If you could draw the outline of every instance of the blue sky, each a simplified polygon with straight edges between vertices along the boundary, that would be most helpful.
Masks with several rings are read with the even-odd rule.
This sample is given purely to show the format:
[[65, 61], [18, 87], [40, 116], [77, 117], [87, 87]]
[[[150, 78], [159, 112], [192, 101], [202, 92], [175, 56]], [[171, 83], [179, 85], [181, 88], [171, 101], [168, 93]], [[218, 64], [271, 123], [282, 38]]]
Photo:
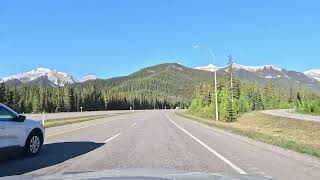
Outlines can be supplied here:
[[[28, 1], [0, 0], [0, 77], [27, 71], [40, 66], [67, 72], [79, 79], [82, 75], [93, 74], [100, 78], [105, 78], [122, 75], [126, 75], [146, 66], [167, 62], [178, 62], [190, 67], [205, 65], [212, 63], [205, 47], [210, 47], [216, 55], [217, 65], [225, 65], [228, 54], [232, 54], [238, 64], [250, 65], [273, 64], [292, 70], [302, 71], [312, 68], [320, 68], [320, 20], [319, 1], [267, 0], [189, 0], [154, 0], [150, 1], [96, 0], [84, 1], [80, 0]], [[200, 48], [193, 49], [193, 45], [200, 45]]]

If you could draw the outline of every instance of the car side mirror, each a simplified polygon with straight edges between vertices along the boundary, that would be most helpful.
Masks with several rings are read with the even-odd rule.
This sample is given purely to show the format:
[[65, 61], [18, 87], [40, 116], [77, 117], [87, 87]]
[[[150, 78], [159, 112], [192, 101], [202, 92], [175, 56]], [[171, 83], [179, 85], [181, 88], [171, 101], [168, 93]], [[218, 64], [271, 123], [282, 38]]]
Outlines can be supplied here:
[[18, 122], [24, 122], [26, 118], [26, 116], [22, 115], [18, 115], [20, 116], [16, 117], [15, 121]]

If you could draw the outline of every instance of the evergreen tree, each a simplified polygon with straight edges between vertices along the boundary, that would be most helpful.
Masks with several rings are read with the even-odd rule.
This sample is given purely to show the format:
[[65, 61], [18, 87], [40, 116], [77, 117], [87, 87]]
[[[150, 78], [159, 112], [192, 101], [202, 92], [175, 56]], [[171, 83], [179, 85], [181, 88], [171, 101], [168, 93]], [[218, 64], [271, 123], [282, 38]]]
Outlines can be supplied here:
[[249, 101], [246, 97], [247, 96], [241, 95], [240, 96], [238, 101], [236, 101], [236, 112], [238, 113], [242, 113], [249, 112], [251, 109], [251, 105]]
[[0, 84], [0, 103], [5, 103], [6, 97], [5, 98], [6, 90], [5, 83], [3, 82], [1, 83]]
[[61, 112], [65, 111], [64, 110], [64, 102], [62, 97], [62, 93], [60, 89], [57, 93], [57, 95], [55, 103], [55, 111], [56, 113]]
[[225, 118], [227, 122], [233, 122], [237, 120], [237, 118], [234, 106], [231, 100], [229, 98], [226, 102], [225, 111]]
[[13, 103], [14, 105], [13, 98], [14, 94], [13, 93], [11, 90], [7, 90], [6, 95], [6, 100], [5, 104], [8, 106], [13, 108]]
[[233, 92], [232, 94], [234, 99], [237, 99], [235, 100], [239, 99], [241, 92], [241, 84], [240, 80], [236, 79], [233, 79], [233, 83], [232, 92]]
[[288, 101], [289, 103], [293, 103], [294, 101], [294, 95], [292, 87], [290, 87], [289, 93], [289, 97]]
[[297, 105], [302, 105], [302, 99], [300, 93], [301, 92], [297, 92], [297, 100], [299, 104]]
[[76, 108], [75, 102], [74, 91], [73, 87], [71, 85], [69, 88], [69, 94], [68, 94], [70, 106], [68, 111], [70, 112], [74, 112]]
[[71, 104], [70, 93], [70, 89], [69, 87], [65, 87], [64, 89], [63, 87], [63, 96], [64, 110], [62, 111], [66, 111], [69, 112], [71, 109]]
[[40, 111], [40, 101], [38, 96], [34, 96], [32, 102], [32, 112], [35, 113], [39, 113]]

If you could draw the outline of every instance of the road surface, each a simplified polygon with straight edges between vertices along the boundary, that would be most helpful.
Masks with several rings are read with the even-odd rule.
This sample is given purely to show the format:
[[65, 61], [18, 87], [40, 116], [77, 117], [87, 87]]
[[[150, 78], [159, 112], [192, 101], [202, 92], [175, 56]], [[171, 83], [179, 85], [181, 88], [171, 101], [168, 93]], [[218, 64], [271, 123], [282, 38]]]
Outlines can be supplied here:
[[46, 140], [42, 150], [38, 156], [31, 158], [17, 157], [6, 154], [10, 158], [0, 163], [0, 176], [23, 174], [33, 174], [40, 175], [70, 172], [97, 171], [112, 169], [143, 168], [162, 169], [177, 169], [191, 171], [229, 174], [233, 175], [246, 174], [265, 177], [272, 177], [276, 179], [320, 179], [320, 161], [309, 157], [235, 135], [217, 129], [213, 129], [201, 124], [176, 115], [173, 110], [143, 111], [96, 120], [50, 128], [47, 129]]
[[301, 120], [310, 121], [320, 122], [320, 116], [317, 116], [305, 114], [292, 112], [290, 112], [294, 110], [286, 109], [279, 109], [275, 110], [268, 110], [260, 111], [263, 113], [272, 115], [277, 116], [290, 118], [295, 119]]
[[45, 119], [46, 120], [59, 119], [68, 118], [72, 118], [88, 116], [93, 116], [108, 115], [112, 115], [126, 113], [135, 112], [133, 111], [127, 110], [124, 110], [120, 111], [97, 111], [79, 112], [71, 112], [55, 113], [37, 114], [23, 114], [28, 118], [38, 120], [42, 120], [43, 116]]

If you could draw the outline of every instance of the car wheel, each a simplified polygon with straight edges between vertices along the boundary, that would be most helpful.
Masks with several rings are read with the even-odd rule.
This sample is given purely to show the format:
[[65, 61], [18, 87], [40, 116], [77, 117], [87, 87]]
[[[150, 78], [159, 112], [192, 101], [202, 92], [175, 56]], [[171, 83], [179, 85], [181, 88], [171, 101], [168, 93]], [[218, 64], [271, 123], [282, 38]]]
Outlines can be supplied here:
[[35, 132], [32, 132], [28, 137], [26, 141], [25, 148], [25, 152], [27, 156], [33, 156], [39, 153], [40, 150], [42, 145], [42, 139], [40, 134]]

